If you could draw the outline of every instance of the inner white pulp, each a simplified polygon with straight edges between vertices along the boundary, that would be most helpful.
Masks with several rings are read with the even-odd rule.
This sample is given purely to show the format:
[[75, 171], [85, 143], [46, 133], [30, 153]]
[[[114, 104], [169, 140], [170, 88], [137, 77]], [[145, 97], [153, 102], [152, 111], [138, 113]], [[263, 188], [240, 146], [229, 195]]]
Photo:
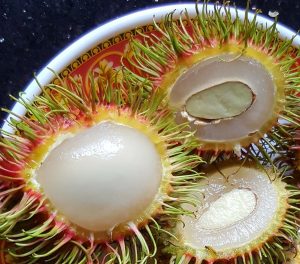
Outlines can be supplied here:
[[235, 117], [230, 119], [224, 119], [219, 122], [211, 123], [204, 125], [198, 126], [191, 122], [191, 128], [196, 131], [196, 136], [203, 140], [210, 141], [219, 141], [234, 140], [244, 138], [250, 134], [258, 131], [265, 122], [270, 119], [275, 101], [275, 96], [276, 88], [274, 85], [273, 77], [266, 70], [263, 65], [254, 60], [244, 56], [235, 59], [236, 54], [231, 55], [227, 54], [205, 60], [194, 66], [181, 75], [175, 83], [170, 92], [170, 105], [179, 111], [176, 117], [178, 123], [186, 122], [185, 118], [186, 114], [183, 110], [187, 100], [193, 95], [201, 91], [220, 84], [228, 82], [241, 82], [248, 86], [256, 97], [252, 104], [246, 111]]
[[[209, 183], [205, 182], [202, 188], [205, 196], [204, 201], [204, 206], [195, 211], [196, 217], [183, 217], [183, 221], [184, 225], [179, 224], [179, 228], [182, 229], [185, 243], [190, 246], [197, 249], [202, 249], [209, 246], [217, 250], [222, 250], [231, 249], [242, 246], [259, 237], [262, 232], [267, 229], [277, 209], [277, 198], [276, 191], [266, 175], [264, 175], [258, 170], [252, 168], [242, 167], [237, 174], [230, 177], [228, 183], [218, 171], [208, 177]], [[222, 169], [222, 174], [229, 175], [235, 172], [239, 168], [236, 166]]]
[[106, 121], [64, 140], [49, 153], [37, 171], [37, 180], [51, 202], [66, 219], [83, 228], [92, 231], [107, 231], [119, 224], [128, 222], [137, 218], [151, 205], [159, 189], [162, 175], [162, 165], [160, 156], [155, 146], [148, 137], [136, 129], [110, 121]]
[[219, 198], [210, 204], [209, 208], [199, 217], [197, 224], [198, 228], [207, 229], [211, 230], [224, 228], [233, 224], [245, 218], [251, 214], [254, 210], [256, 206], [256, 199], [255, 194], [251, 191], [247, 189], [234, 189], [224, 194]]

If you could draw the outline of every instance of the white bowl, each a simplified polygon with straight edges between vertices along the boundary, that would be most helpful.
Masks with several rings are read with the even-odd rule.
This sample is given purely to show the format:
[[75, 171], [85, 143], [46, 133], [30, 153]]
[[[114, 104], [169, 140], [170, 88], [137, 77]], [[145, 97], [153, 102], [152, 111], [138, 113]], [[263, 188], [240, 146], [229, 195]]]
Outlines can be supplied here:
[[[67, 47], [55, 57], [38, 73], [37, 78], [42, 85], [47, 85], [53, 78], [53, 73], [49, 69], [49, 68], [59, 73], [68, 65], [71, 63], [82, 54], [94, 47], [98, 44], [107, 40], [119, 34], [143, 25], [151, 24], [155, 15], [156, 22], [162, 19], [166, 13], [176, 10], [174, 14], [174, 18], [178, 17], [181, 11], [186, 9], [189, 13], [192, 16], [196, 15], [195, 4], [173, 4], [171, 5], [161, 6], [154, 8], [147, 9], [129, 14], [98, 27], [84, 35]], [[38, 95], [41, 91], [34, 79], [33, 79], [25, 89], [25, 93], [22, 96], [30, 101], [32, 101], [35, 95]], [[279, 24], [278, 23], [277, 28], [280, 33], [280, 37], [290, 39], [297, 34], [283, 25]], [[18, 103], [17, 102], [12, 109], [13, 112], [21, 116], [25, 114], [25, 107]], [[258, 22], [268, 26], [272, 25], [273, 21], [270, 19], [260, 15], [257, 19]], [[300, 36], [295, 36], [293, 44], [295, 46], [300, 46]], [[7, 122], [4, 122], [3, 129], [6, 131], [12, 131], [12, 129]], [[238, 14], [240, 18], [244, 17], [244, 10], [238, 10]], [[235, 18], [235, 9], [231, 7], [232, 15]], [[209, 4], [208, 9], [213, 12], [213, 6]], [[251, 20], [254, 15], [249, 12], [249, 19]], [[9, 115], [6, 120], [13, 116]]]

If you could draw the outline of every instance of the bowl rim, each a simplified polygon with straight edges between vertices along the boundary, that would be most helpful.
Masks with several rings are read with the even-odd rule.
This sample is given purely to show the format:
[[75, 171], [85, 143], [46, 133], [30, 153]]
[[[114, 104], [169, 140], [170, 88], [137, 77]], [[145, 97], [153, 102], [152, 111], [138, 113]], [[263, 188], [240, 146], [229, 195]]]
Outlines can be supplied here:
[[[96, 45], [109, 39], [119, 34], [138, 27], [153, 23], [153, 18], [159, 21], [163, 18], [166, 13], [174, 11], [174, 18], [179, 18], [181, 11], [186, 9], [191, 16], [196, 16], [195, 3], [185, 3], [183, 4], [176, 4], [162, 5], [133, 12], [107, 22], [98, 26], [79, 37], [51, 59], [38, 73], [36, 77], [42, 86], [49, 84], [53, 80], [54, 76], [50, 69], [54, 70], [56, 72], [60, 72], [82, 54], [96, 46]], [[277, 27], [281, 38], [293, 39], [293, 46], [300, 47], [300, 35], [299, 35], [288, 27], [278, 22]], [[22, 97], [31, 102], [36, 95], [40, 94], [41, 90], [35, 80], [33, 78], [22, 92]], [[16, 101], [11, 110], [12, 112], [22, 116], [27, 112], [24, 106], [17, 102]], [[260, 14], [257, 17], [257, 21], [262, 24], [268, 26], [272, 25], [274, 21], [270, 18]], [[13, 116], [9, 113], [4, 122], [2, 129], [11, 133], [13, 129], [9, 125], [7, 121]], [[244, 17], [244, 9], [238, 8], [237, 7], [238, 15], [242, 20]], [[254, 16], [254, 12], [249, 12], [248, 16], [251, 21]], [[213, 4], [208, 4], [208, 10], [213, 12]], [[230, 7], [233, 17], [235, 17], [235, 7]], [[198, 5], [203, 6], [200, 2]]]

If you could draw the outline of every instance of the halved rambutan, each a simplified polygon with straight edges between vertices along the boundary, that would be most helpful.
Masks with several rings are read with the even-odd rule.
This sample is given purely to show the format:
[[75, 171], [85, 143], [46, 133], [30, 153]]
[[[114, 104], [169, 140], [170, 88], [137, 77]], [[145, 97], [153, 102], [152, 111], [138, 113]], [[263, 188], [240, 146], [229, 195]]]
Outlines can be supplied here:
[[203, 179], [199, 188], [203, 194], [198, 198], [204, 201], [194, 212], [194, 217], [183, 216], [178, 224], [170, 223], [169, 232], [173, 232], [176, 239], [171, 239], [165, 251], [173, 255], [170, 263], [251, 263], [283, 263], [286, 259], [285, 245], [291, 245], [298, 236], [298, 218], [296, 213], [299, 212], [300, 192], [297, 188], [285, 183], [282, 178], [284, 171], [280, 172], [273, 168], [265, 168], [253, 161], [230, 161], [213, 164], [207, 170], [207, 179]]
[[[2, 131], [0, 143], [0, 238], [7, 241], [9, 253], [15, 263], [143, 263], [155, 256], [156, 248], [156, 239], [153, 232], [160, 227], [157, 217], [172, 218], [182, 214], [192, 214], [181, 206], [181, 202], [195, 204], [195, 199], [188, 194], [194, 187], [196, 178], [203, 177], [192, 169], [202, 161], [199, 157], [191, 153], [196, 144], [189, 138], [191, 133], [182, 131], [186, 125], [176, 125], [171, 112], [161, 103], [164, 97], [163, 93], [155, 92], [146, 96], [141, 83], [129, 84], [120, 71], [110, 69], [105, 75], [95, 78], [91, 76], [89, 85], [83, 85], [80, 78], [61, 81], [61, 85], [50, 84], [42, 88], [42, 94], [31, 103], [22, 97], [17, 101], [26, 107], [28, 115], [8, 120], [14, 132]], [[149, 223], [155, 223], [150, 229]]]
[[251, 20], [249, 10], [245, 10], [244, 19], [240, 18], [238, 10], [228, 6], [228, 2], [221, 4], [209, 5], [207, 0], [202, 5], [196, 4], [197, 15], [191, 18], [187, 12], [177, 20], [173, 19], [173, 13], [167, 14], [161, 25], [153, 24], [158, 32], [140, 39], [133, 39], [130, 44], [130, 48], [124, 60], [124, 64], [129, 72], [138, 79], [144, 78], [151, 81], [148, 85], [153, 89], [161, 89], [167, 91], [169, 104], [176, 116], [177, 123], [189, 121], [191, 129], [199, 141], [199, 149], [204, 150], [212, 150], [213, 152], [232, 151], [240, 155], [244, 148], [251, 146], [262, 148], [266, 145], [275, 146], [280, 150], [282, 140], [273, 135], [273, 128], [279, 126], [283, 121], [299, 127], [299, 99], [298, 94], [300, 81], [299, 60], [299, 49], [292, 46], [293, 39], [281, 39], [276, 28], [277, 21], [267, 27], [257, 21], [258, 9]]

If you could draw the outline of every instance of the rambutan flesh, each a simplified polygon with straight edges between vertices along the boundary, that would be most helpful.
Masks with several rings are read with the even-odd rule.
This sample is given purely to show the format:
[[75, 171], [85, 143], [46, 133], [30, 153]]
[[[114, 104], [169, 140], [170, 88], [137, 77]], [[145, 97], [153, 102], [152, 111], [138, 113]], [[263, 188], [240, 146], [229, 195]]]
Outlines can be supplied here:
[[141, 83], [135, 83], [139, 88], [128, 82], [121, 71], [111, 69], [102, 76], [95, 78], [91, 75], [89, 85], [84, 86], [80, 78], [61, 81], [61, 85], [51, 84], [42, 88], [42, 94], [31, 103], [22, 97], [17, 101], [24, 105], [28, 112], [26, 116], [16, 116], [8, 121], [14, 132], [2, 131], [0, 146], [1, 209], [0, 214], [0, 237], [8, 242], [8, 251], [13, 263], [132, 263], [145, 262], [151, 259], [155, 260], [156, 248], [155, 229], [161, 229], [158, 217], [177, 219], [178, 215], [193, 213], [181, 207], [181, 203], [194, 204], [198, 202], [189, 194], [195, 187], [195, 180], [203, 176], [192, 169], [202, 162], [200, 158], [192, 153], [196, 144], [185, 130], [186, 125], [176, 125], [172, 114], [162, 102], [165, 96], [161, 91], [146, 95]]

